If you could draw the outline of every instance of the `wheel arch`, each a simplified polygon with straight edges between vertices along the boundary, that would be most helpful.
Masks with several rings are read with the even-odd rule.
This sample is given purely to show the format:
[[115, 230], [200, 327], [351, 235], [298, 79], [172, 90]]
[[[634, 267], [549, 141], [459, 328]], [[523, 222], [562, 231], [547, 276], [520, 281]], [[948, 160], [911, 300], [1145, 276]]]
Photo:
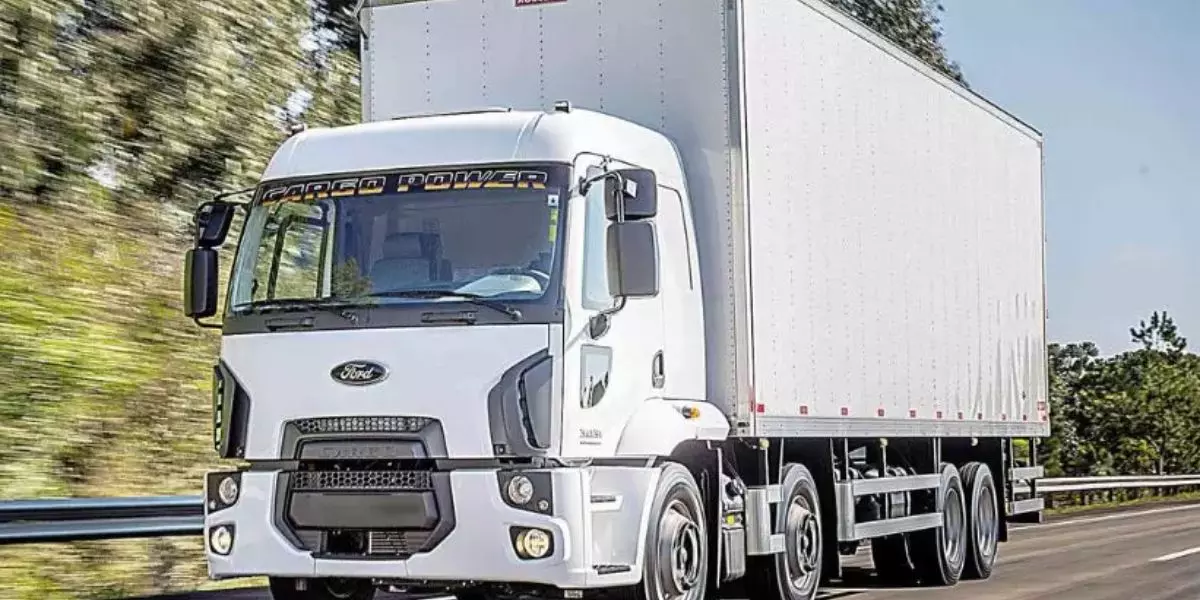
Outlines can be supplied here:
[[695, 445], [688, 442], [699, 442], [702, 447], [704, 442], [723, 441], [728, 438], [729, 423], [721, 410], [713, 404], [702, 401], [671, 400], [659, 398], [651, 398], [642, 403], [626, 424], [617, 443], [615, 453], [619, 456], [646, 456], [671, 457], [679, 453], [685, 453]]

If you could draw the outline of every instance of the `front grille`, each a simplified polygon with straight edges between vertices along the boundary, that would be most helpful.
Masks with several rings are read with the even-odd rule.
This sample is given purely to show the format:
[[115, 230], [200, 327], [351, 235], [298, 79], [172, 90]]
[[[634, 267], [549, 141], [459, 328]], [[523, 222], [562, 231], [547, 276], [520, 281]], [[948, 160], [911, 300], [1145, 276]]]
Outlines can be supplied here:
[[367, 550], [367, 555], [385, 556], [410, 555], [420, 551], [428, 539], [430, 532], [420, 531], [372, 531], [368, 533]]
[[302, 435], [337, 433], [416, 433], [432, 423], [434, 419], [422, 417], [386, 416], [374, 417], [325, 417], [300, 419], [292, 422]]
[[432, 477], [429, 471], [301, 471], [295, 473], [291, 487], [293, 491], [353, 491], [432, 490]]

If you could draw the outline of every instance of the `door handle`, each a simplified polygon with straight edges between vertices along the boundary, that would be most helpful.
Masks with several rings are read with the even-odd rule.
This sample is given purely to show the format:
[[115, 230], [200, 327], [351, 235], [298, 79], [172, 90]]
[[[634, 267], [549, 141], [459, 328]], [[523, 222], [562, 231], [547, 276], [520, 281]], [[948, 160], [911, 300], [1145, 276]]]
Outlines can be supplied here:
[[665, 385], [665, 361], [663, 351], [659, 350], [654, 356], [652, 363], [652, 384], [654, 388], [659, 389]]

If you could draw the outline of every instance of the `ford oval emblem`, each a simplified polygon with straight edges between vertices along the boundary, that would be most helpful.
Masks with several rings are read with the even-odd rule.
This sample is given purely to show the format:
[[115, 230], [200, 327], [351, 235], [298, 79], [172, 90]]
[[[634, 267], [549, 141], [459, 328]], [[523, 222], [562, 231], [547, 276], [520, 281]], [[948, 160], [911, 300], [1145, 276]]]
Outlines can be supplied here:
[[338, 365], [331, 370], [331, 377], [336, 381], [345, 385], [358, 386], [365, 386], [381, 382], [388, 376], [388, 370], [381, 364], [370, 361], [350, 361]]

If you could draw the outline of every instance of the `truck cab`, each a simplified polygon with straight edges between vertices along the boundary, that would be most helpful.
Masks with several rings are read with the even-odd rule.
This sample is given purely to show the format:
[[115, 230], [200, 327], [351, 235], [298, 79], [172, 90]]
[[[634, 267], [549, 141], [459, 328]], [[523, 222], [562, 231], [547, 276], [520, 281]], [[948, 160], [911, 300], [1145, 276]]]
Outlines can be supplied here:
[[[529, 581], [521, 560], [546, 562], [531, 578], [545, 585], [580, 588], [602, 579], [630, 583], [641, 536], [600, 533], [607, 528], [640, 530], [657, 470], [643, 469], [633, 478], [628, 467], [669, 455], [685, 440], [723, 439], [729, 427], [720, 411], [705, 403], [701, 289], [687, 191], [678, 154], [670, 141], [648, 128], [564, 104], [544, 112], [489, 110], [409, 117], [333, 129], [308, 129], [291, 137], [277, 150], [248, 204], [212, 201], [198, 211], [196, 247], [188, 253], [186, 312], [203, 323], [217, 312], [218, 251], [238, 211], [244, 213], [225, 296], [220, 359], [214, 369], [214, 446], [220, 456], [247, 462], [244, 471], [212, 473], [207, 482], [210, 569], [215, 577], [270, 574], [284, 587], [314, 576], [392, 580], [445, 576], [470, 556], [478, 580]], [[544, 555], [522, 556], [523, 544], [539, 544]], [[574, 526], [595, 529], [592, 537], [571, 535]], [[524, 526], [540, 531], [532, 542], [521, 537]]]

